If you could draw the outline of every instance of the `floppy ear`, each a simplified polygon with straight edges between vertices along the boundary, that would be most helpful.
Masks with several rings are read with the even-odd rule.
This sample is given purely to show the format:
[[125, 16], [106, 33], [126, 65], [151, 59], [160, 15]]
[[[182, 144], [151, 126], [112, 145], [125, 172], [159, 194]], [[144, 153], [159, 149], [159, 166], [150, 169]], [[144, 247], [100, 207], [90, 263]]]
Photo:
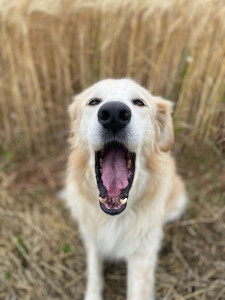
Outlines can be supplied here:
[[156, 97], [156, 107], [157, 109], [156, 114], [157, 134], [157, 142], [158, 146], [161, 151], [166, 152], [170, 150], [173, 144], [174, 140], [174, 136], [172, 120], [171, 114], [173, 110], [173, 103], [167, 100], [165, 100], [160, 97]]

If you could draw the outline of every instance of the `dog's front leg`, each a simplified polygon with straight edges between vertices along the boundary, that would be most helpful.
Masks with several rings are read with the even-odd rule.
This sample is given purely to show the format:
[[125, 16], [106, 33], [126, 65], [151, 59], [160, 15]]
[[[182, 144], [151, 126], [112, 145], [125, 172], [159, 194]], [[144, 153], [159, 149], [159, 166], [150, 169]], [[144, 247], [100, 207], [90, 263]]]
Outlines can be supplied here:
[[85, 244], [86, 251], [87, 257], [87, 284], [85, 296], [85, 300], [101, 300], [102, 298], [103, 282], [103, 277], [102, 270], [103, 262], [102, 258], [98, 252], [95, 244], [91, 241], [86, 241]]
[[158, 249], [146, 249], [146, 251], [141, 251], [141, 252], [131, 256], [127, 261], [128, 265], [128, 283], [127, 300], [154, 300], [154, 276], [155, 268], [157, 260], [157, 255]]

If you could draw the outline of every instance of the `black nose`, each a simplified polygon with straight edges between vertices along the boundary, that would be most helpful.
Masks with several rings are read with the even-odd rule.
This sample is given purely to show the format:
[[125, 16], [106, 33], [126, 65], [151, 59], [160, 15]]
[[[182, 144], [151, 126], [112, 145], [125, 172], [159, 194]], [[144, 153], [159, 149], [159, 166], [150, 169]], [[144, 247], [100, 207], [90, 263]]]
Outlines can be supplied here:
[[121, 102], [117, 101], [111, 101], [107, 103], [103, 105], [102, 105], [98, 112], [98, 119], [104, 128], [109, 129], [114, 132], [114, 133], [120, 129], [124, 128], [130, 121], [131, 117], [131, 111], [129, 107]]

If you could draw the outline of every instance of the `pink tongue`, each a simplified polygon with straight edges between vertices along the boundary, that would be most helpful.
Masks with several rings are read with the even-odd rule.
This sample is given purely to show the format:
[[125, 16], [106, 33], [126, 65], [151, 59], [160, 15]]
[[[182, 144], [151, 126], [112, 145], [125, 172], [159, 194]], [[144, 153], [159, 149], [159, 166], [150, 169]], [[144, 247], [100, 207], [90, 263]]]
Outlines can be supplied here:
[[128, 184], [128, 172], [126, 164], [125, 153], [125, 151], [121, 149], [116, 147], [112, 147], [112, 148], [106, 151], [103, 161], [102, 173], [102, 177], [103, 184], [106, 188], [108, 197], [116, 197], [120, 195], [121, 190], [127, 186]]

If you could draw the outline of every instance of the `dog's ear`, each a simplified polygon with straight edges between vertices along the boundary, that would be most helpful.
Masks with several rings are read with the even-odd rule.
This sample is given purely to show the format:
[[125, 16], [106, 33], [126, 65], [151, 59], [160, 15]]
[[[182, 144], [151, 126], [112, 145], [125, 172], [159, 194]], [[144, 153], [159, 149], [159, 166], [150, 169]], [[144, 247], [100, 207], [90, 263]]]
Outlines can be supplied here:
[[172, 119], [171, 115], [173, 110], [173, 103], [160, 97], [156, 97], [156, 109], [157, 107], [156, 116], [157, 137], [157, 144], [160, 150], [164, 152], [166, 152], [170, 150], [173, 144], [174, 140], [174, 135], [173, 128]]

